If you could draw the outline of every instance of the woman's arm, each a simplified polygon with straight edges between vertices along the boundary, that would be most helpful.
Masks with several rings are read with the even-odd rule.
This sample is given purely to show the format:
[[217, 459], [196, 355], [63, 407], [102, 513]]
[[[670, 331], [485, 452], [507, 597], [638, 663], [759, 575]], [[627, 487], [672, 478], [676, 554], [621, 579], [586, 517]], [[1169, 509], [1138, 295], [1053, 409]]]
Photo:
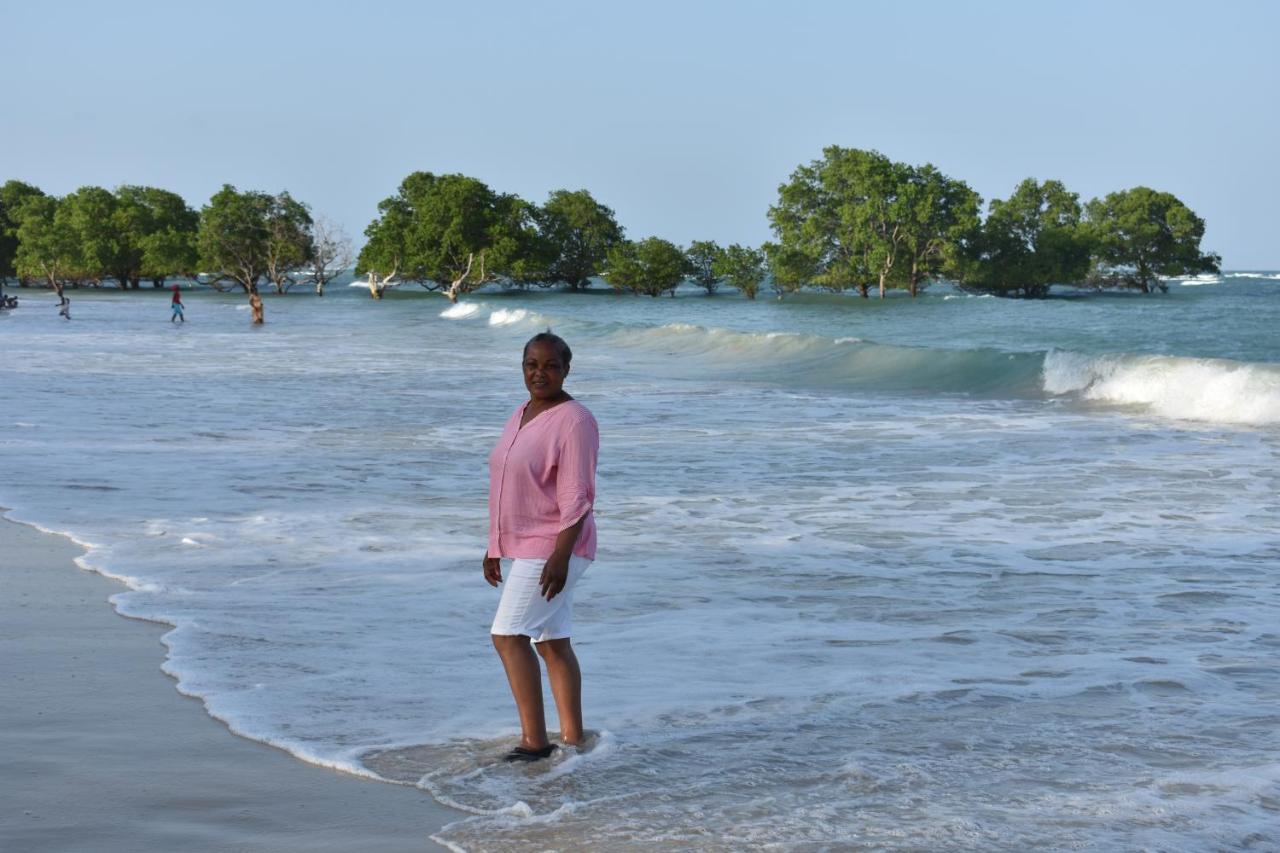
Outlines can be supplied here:
[[586, 518], [586, 513], [576, 523], [558, 533], [553, 553], [544, 565], [540, 580], [541, 594], [549, 601], [562, 591], [567, 582], [568, 565], [573, 549]]
[[598, 431], [594, 419], [588, 417], [572, 422], [560, 443], [557, 461], [556, 497], [560, 515], [560, 526], [553, 553], [544, 566], [541, 581], [542, 595], [549, 600], [562, 591], [567, 581], [569, 559], [587, 518], [592, 510], [595, 493], [595, 477], [599, 443]]

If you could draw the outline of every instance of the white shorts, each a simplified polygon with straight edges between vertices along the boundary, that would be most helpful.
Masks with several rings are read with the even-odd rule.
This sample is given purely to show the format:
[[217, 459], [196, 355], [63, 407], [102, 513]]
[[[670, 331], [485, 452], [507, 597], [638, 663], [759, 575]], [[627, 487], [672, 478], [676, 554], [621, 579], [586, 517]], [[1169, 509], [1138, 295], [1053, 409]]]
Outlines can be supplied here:
[[500, 601], [490, 634], [503, 636], [524, 635], [530, 637], [535, 643], [570, 637], [572, 628], [572, 608], [574, 588], [592, 561], [577, 555], [570, 555], [568, 577], [564, 589], [549, 601], [541, 594], [540, 579], [546, 559], [526, 559], [502, 560], [503, 581]]

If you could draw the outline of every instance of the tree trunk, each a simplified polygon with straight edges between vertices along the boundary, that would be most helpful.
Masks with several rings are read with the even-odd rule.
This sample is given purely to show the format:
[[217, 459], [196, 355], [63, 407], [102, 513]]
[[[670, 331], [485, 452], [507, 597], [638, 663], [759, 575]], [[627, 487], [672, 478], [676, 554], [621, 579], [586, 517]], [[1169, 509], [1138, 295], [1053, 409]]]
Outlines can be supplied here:
[[[471, 271], [474, 260], [474, 253], [470, 253], [468, 257], [468, 263], [466, 268], [459, 277], [451, 281], [450, 285], [445, 291], [445, 295], [451, 303], [456, 304], [460, 290]], [[481, 270], [481, 279], [483, 282], [483, 274], [484, 254], [482, 251], [481, 256], [482, 269]]]
[[885, 270], [880, 273], [879, 280], [879, 298], [884, 299], [886, 294], [886, 281], [889, 270]]
[[371, 297], [376, 300], [380, 300], [384, 291], [389, 285], [395, 277], [398, 271], [398, 266], [388, 275], [379, 280], [376, 272], [372, 271], [368, 272], [368, 285]]

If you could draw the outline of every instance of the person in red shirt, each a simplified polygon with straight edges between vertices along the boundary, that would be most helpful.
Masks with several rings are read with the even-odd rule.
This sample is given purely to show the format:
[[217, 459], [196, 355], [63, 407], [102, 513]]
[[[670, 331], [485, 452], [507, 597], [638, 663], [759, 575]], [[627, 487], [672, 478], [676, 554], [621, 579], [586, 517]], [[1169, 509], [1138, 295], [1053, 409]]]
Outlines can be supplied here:
[[171, 303], [172, 309], [171, 322], [180, 322], [185, 323], [184, 310], [184, 306], [181, 299], [180, 289], [179, 285], [175, 284], [172, 287], [172, 296]]
[[573, 589], [596, 555], [596, 531], [593, 511], [599, 438], [595, 417], [562, 388], [573, 357], [567, 343], [549, 331], [535, 336], [523, 348], [523, 375], [530, 398], [512, 414], [490, 455], [489, 546], [483, 561], [483, 576], [489, 584], [503, 590], [490, 634], [504, 666], [521, 721], [522, 741], [505, 757], [509, 761], [534, 761], [549, 756], [556, 747], [547, 740], [542, 695], [541, 670], [530, 641], [546, 663], [564, 745], [579, 746], [583, 740], [580, 668], [570, 640]]

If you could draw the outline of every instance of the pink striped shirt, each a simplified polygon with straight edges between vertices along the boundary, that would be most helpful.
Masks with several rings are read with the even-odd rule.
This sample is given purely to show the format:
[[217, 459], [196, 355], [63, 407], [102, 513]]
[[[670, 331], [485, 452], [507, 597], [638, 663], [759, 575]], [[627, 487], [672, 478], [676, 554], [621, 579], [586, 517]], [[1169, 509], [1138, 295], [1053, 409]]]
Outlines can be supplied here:
[[489, 540], [487, 556], [546, 560], [553, 553], [558, 533], [586, 516], [572, 553], [593, 560], [596, 552], [596, 528], [592, 511], [595, 494], [595, 475], [599, 444], [598, 425], [590, 411], [572, 399], [537, 414], [521, 428], [520, 421], [528, 403], [523, 404], [512, 414], [490, 455]]

